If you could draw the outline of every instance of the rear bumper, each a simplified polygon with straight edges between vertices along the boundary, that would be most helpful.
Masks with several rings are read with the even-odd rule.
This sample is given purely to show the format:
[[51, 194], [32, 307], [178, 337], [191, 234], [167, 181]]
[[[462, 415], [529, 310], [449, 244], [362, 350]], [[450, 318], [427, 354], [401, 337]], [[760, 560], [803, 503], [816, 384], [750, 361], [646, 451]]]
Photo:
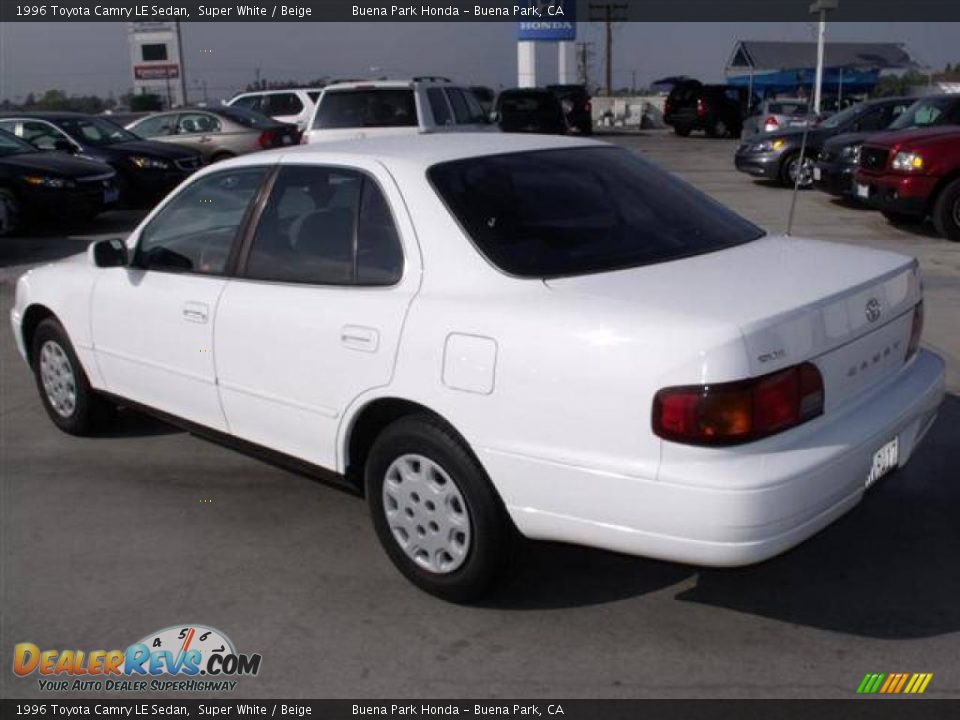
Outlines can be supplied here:
[[929, 200], [933, 195], [938, 179], [930, 176], [882, 175], [858, 171], [855, 177], [855, 183], [868, 187], [868, 198], [859, 197], [876, 209], [922, 217], [927, 214], [929, 207]]
[[528, 537], [570, 542], [638, 555], [708, 566], [737, 566], [759, 562], [788, 550], [836, 520], [861, 500], [875, 451], [894, 437], [900, 438], [900, 466], [906, 463], [935, 418], [944, 394], [944, 363], [938, 356], [922, 350], [900, 373], [825, 419], [741, 449], [691, 449], [666, 443], [659, 474], [657, 478], [641, 478], [598, 471], [488, 450], [479, 453], [519, 530]]

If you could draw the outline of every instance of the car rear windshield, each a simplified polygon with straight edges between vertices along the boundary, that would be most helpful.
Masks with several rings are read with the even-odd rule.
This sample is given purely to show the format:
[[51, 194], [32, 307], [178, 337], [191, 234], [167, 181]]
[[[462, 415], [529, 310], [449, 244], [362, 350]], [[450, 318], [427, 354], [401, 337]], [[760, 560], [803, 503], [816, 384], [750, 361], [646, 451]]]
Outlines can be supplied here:
[[372, 127], [402, 127], [417, 126], [417, 115], [413, 91], [408, 88], [364, 88], [347, 90], [327, 91], [322, 96], [313, 127], [326, 129]]
[[465, 159], [435, 165], [428, 170], [428, 179], [483, 255], [505, 272], [522, 277], [553, 277], [594, 273], [658, 263], [731, 247], [764, 236], [764, 231], [683, 182], [623, 149], [602, 147], [535, 151]]
[[234, 106], [227, 106], [216, 109], [219, 114], [245, 127], [256, 129], [274, 127], [283, 124], [266, 115], [256, 111]]

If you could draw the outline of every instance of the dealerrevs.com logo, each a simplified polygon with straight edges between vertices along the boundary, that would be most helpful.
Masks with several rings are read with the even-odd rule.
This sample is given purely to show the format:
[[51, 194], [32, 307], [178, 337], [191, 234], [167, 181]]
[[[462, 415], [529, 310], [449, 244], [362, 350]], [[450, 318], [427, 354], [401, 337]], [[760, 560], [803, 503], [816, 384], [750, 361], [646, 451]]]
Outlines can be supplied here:
[[40, 649], [35, 643], [18, 643], [14, 648], [13, 671], [16, 676], [24, 678], [36, 675], [40, 690], [54, 692], [77, 691], [155, 692], [160, 691], [232, 691], [238, 683], [237, 677], [258, 675], [262, 655], [238, 653], [230, 639], [223, 633], [211, 627], [195, 624], [169, 627], [147, 636], [123, 650], [76, 650]]

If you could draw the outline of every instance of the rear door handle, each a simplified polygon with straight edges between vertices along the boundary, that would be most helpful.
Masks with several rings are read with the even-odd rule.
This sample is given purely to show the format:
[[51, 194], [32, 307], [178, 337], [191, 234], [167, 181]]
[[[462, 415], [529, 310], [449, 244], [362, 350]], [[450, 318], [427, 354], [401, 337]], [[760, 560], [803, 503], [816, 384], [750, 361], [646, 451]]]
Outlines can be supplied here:
[[196, 302], [185, 302], [182, 308], [182, 315], [184, 320], [199, 323], [206, 323], [209, 309], [207, 304]]
[[379, 344], [379, 333], [376, 329], [364, 326], [346, 325], [341, 328], [340, 338], [341, 344], [348, 348], [366, 352], [376, 352]]

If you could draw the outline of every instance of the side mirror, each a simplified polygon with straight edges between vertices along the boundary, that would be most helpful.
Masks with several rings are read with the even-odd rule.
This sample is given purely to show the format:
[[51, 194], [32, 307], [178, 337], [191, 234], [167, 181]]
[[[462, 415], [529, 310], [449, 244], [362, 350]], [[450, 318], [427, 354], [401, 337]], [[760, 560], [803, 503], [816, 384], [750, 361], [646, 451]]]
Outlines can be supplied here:
[[126, 244], [120, 239], [114, 239], [100, 240], [95, 242], [90, 246], [89, 254], [94, 266], [101, 268], [120, 267], [128, 265], [129, 262]]
[[76, 148], [70, 141], [63, 139], [57, 139], [54, 143], [54, 149], [58, 151], [70, 153], [72, 154], [76, 152]]

